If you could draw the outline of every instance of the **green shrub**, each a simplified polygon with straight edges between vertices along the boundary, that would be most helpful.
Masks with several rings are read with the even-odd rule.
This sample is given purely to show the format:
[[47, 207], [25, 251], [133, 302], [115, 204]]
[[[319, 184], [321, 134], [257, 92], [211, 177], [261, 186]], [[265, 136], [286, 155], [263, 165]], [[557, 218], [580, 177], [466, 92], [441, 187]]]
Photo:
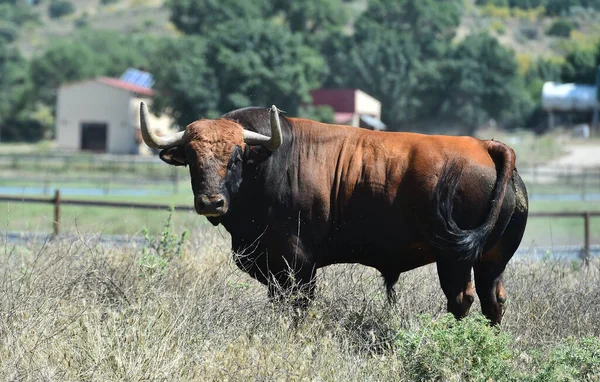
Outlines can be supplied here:
[[80, 16], [74, 21], [74, 26], [77, 28], [84, 28], [88, 26], [89, 22], [89, 17], [86, 12]]
[[519, 34], [528, 40], [534, 40], [538, 38], [538, 31], [536, 27], [531, 25], [524, 25], [519, 28]]
[[491, 4], [495, 6], [502, 7], [508, 7], [509, 5], [509, 1], [507, 0], [477, 0], [476, 3], [478, 5], [484, 5]]
[[497, 19], [493, 21], [492, 22], [490, 25], [491, 30], [495, 32], [500, 35], [504, 35], [506, 31], [506, 29], [504, 23], [503, 24], [502, 20]]
[[541, 366], [541, 371], [537, 376], [536, 381], [596, 381], [600, 380], [600, 338], [594, 337], [589, 337], [581, 339], [569, 338], [563, 343], [558, 345], [552, 352], [549, 361]]
[[118, 2], [120, 0], [102, 0], [99, 2], [103, 5], [108, 5], [113, 4]]
[[569, 37], [571, 33], [575, 26], [571, 21], [561, 18], [553, 22], [549, 29], [546, 32], [548, 35], [560, 37]]
[[72, 13], [76, 10], [73, 3], [68, 0], [53, 0], [50, 4], [48, 10], [50, 18], [56, 19]]
[[439, 319], [432, 320], [426, 316], [422, 317], [421, 326], [418, 330], [404, 330], [399, 332], [396, 342], [400, 354], [412, 380], [500, 380], [504, 381], [516, 377], [511, 361], [516, 357], [511, 346], [513, 341], [509, 335], [489, 326], [487, 321], [481, 314], [473, 314], [460, 321], [456, 321], [452, 315], [446, 314]]
[[4, 42], [8, 43], [12, 42], [17, 38], [18, 32], [17, 28], [14, 25], [5, 23], [0, 23], [0, 42]]

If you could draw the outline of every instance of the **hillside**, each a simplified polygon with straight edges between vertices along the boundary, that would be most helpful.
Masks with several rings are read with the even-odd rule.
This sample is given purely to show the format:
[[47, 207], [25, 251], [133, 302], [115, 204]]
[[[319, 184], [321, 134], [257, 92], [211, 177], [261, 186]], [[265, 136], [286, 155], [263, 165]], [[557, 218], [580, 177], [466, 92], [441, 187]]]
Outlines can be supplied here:
[[[493, 35], [505, 46], [514, 50], [521, 61], [527, 61], [525, 57], [554, 57], [560, 60], [568, 51], [576, 46], [590, 48], [595, 47], [600, 39], [600, 12], [589, 9], [575, 7], [567, 14], [560, 17], [548, 17], [543, 14], [543, 8], [525, 10], [491, 6], [475, 6], [474, 0], [470, 0], [466, 2], [465, 12], [457, 32], [458, 41], [473, 32], [486, 31]], [[548, 32], [557, 21], [564, 21], [572, 25], [573, 29], [568, 33], [568, 37], [553, 36]]]
[[163, 7], [164, 0], [118, 0], [112, 4], [102, 5], [100, 0], [78, 0], [72, 2], [75, 7], [75, 12], [58, 19], [51, 19], [48, 15], [48, 1], [32, 8], [40, 15], [41, 25], [28, 25], [21, 30], [16, 44], [25, 57], [30, 57], [42, 50], [49, 41], [66, 36], [83, 27], [105, 29], [126, 33], [138, 31], [142, 31], [155, 35], [171, 35], [176, 34], [175, 28], [169, 21], [169, 11]]
[[[540, 9], [524, 10], [492, 6], [475, 6], [475, 0], [466, 0], [463, 20], [457, 31], [457, 41], [477, 31], [487, 31], [497, 37], [502, 44], [515, 50], [517, 54], [533, 58], [541, 56], [550, 57], [562, 57], [572, 45], [594, 46], [598, 41], [600, 34], [600, 13], [576, 8], [564, 18], [572, 22], [575, 27], [568, 38], [551, 36], [546, 33], [557, 18], [547, 17], [543, 15]], [[71, 14], [58, 19], [51, 19], [48, 15], [48, 1], [34, 7], [41, 19], [41, 25], [28, 25], [21, 30], [16, 43], [24, 56], [29, 57], [43, 49], [47, 42], [68, 35], [77, 29], [84, 27], [114, 30], [123, 33], [142, 31], [156, 35], [174, 35], [178, 33], [169, 19], [169, 12], [163, 5], [165, 0], [116, 0], [113, 4], [102, 5], [100, 0], [79, 0], [73, 1], [76, 11]], [[353, 19], [357, 18], [366, 7], [367, 0], [356, 0], [344, 3]]]

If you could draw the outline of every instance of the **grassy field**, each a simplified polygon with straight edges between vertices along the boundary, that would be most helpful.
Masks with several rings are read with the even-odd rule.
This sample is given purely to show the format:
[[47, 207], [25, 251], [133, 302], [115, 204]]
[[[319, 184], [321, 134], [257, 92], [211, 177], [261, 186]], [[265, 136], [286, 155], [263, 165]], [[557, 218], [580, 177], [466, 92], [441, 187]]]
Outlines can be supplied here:
[[[144, 228], [155, 234], [160, 232], [169, 214], [169, 210], [145, 210], [130, 208], [116, 208], [73, 206], [66, 205], [61, 207], [61, 233], [91, 233], [133, 235], [140, 234]], [[50, 204], [31, 204], [19, 202], [2, 202], [0, 212], [2, 231], [51, 232], [54, 218], [54, 206]], [[191, 191], [182, 187], [179, 193], [164, 195], [136, 197], [128, 196], [96, 196], [92, 197], [78, 196], [68, 196], [68, 199], [130, 202], [139, 203], [150, 203], [172, 205], [185, 205], [192, 206], [192, 201]], [[179, 211], [174, 213], [173, 222], [179, 229], [184, 227], [193, 232], [208, 223], [206, 219], [193, 212], [183, 212]]]
[[318, 272], [318, 297], [305, 315], [293, 315], [285, 306], [268, 302], [265, 288], [237, 269], [232, 263], [227, 239], [216, 230], [202, 228], [177, 252], [177, 237], [162, 246], [145, 245], [116, 248], [98, 246], [86, 239], [15, 247], [0, 245], [0, 380], [39, 381], [175, 380], [180, 381], [316, 381], [597, 381], [600, 377], [600, 262], [594, 260], [589, 267], [551, 261], [510, 263], [505, 275], [508, 298], [503, 324], [499, 329], [489, 328], [481, 319], [477, 298], [469, 318], [458, 323], [445, 314], [445, 303], [433, 265], [402, 274], [397, 286], [398, 303], [388, 306], [380, 278], [372, 269], [360, 266], [333, 266]]

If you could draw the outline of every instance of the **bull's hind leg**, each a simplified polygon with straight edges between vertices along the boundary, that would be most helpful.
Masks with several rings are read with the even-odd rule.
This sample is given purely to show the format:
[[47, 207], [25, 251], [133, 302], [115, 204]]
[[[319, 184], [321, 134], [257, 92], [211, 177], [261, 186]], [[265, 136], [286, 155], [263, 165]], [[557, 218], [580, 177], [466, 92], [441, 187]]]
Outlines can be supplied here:
[[499, 242], [489, 251], [484, 253], [480, 261], [474, 266], [475, 282], [475, 287], [481, 303], [482, 313], [495, 325], [500, 324], [504, 313], [504, 304], [506, 300], [506, 296], [502, 276], [507, 264], [518, 248], [524, 233], [527, 217], [527, 201], [518, 195], [522, 199], [517, 199], [517, 206], [509, 224]]
[[475, 293], [473, 289], [471, 277], [471, 265], [466, 262], [460, 262], [449, 260], [437, 260], [437, 266], [438, 274], [440, 281], [441, 287], [448, 301], [447, 306], [447, 310], [454, 315], [457, 320], [467, 315], [474, 300]]
[[481, 303], [482, 312], [489, 321], [494, 325], [500, 324], [504, 311], [504, 304], [506, 300], [506, 295], [502, 278], [502, 274], [506, 266], [506, 262], [482, 261], [474, 266], [475, 280], [476, 289]]

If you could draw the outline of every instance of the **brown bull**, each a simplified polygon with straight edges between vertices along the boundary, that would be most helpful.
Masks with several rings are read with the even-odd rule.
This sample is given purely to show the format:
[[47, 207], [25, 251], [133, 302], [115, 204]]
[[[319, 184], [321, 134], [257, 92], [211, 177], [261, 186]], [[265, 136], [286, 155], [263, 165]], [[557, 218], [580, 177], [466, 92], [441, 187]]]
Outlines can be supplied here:
[[198, 120], [187, 126], [186, 130], [169, 137], [158, 137], [147, 127], [146, 106], [141, 104], [142, 137], [148, 146], [163, 149], [159, 156], [168, 164], [189, 166], [195, 209], [214, 225], [222, 224], [231, 235], [233, 249], [237, 266], [269, 287], [270, 296], [277, 293], [273, 285], [282, 285], [284, 290], [305, 286], [307, 302], [313, 297], [316, 269], [335, 263], [358, 263], [377, 268], [383, 276], [390, 296], [401, 273], [436, 261], [441, 286], [448, 300], [448, 310], [458, 318], [467, 314], [474, 299], [471, 269], [484, 315], [494, 323], [500, 323], [506, 297], [501, 277], [506, 265], [520, 244], [527, 220], [528, 202], [526, 189], [515, 168], [515, 154], [508, 146], [496, 141], [484, 141], [469, 137], [433, 136], [409, 133], [376, 132], [358, 128], [320, 123], [311, 120], [281, 117], [276, 108], [249, 108], [233, 111], [216, 120]]

